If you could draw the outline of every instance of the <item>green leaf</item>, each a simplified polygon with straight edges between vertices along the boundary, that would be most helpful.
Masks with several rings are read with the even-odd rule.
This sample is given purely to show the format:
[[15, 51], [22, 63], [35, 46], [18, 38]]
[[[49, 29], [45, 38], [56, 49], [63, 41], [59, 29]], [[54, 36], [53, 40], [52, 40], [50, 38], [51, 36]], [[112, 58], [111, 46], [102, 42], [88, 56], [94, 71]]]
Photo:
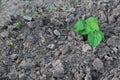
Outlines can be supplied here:
[[8, 45], [11, 46], [13, 46], [13, 42], [11, 40]]
[[84, 30], [84, 20], [80, 19], [76, 22], [76, 23], [74, 27], [74, 30], [78, 33], [83, 30]]
[[103, 32], [99, 31], [94, 31], [96, 32], [90, 32], [88, 35], [88, 41], [90, 45], [94, 48], [94, 47], [98, 46], [104, 37], [104, 36]]
[[103, 40], [104, 38], [104, 33], [102, 31], [98, 31], [98, 32], [101, 36]]
[[98, 22], [97, 18], [93, 17], [91, 17], [85, 20], [86, 25], [85, 23], [86, 32], [89, 32], [87, 33], [99, 30]]
[[84, 35], [89, 33], [85, 30], [87, 29], [84, 29], [80, 31], [77, 33]]

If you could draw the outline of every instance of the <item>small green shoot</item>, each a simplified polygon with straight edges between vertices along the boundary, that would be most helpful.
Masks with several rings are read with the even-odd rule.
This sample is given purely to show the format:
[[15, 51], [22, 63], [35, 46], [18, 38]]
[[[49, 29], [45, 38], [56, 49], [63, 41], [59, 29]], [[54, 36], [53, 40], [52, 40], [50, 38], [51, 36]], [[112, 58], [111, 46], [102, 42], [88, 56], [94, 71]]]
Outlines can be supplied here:
[[24, 13], [24, 9], [23, 8], [19, 10], [19, 13], [22, 14]]
[[98, 20], [98, 19], [94, 17], [90, 17], [85, 20], [81, 19], [80, 19], [77, 21], [74, 27], [74, 30], [79, 34], [83, 35], [87, 35], [88, 37], [88, 41], [90, 45], [94, 48], [100, 44], [100, 43], [104, 38], [104, 33], [99, 29]]
[[52, 5], [48, 7], [50, 11], [51, 10], [52, 11], [58, 9], [53, 5]]
[[7, 6], [8, 5], [6, 1], [5, 2], [1, 2], [0, 5], [3, 6]]
[[29, 0], [27, 1], [32, 2], [34, 0]]
[[46, 17], [49, 15], [44, 13], [43, 16]]
[[17, 10], [13, 11], [15, 10], [11, 11], [11, 14], [20, 15], [20, 14], [24, 14], [24, 9], [22, 8]]
[[11, 41], [9, 41], [8, 45], [12, 47], [13, 46], [13, 42]]
[[34, 15], [36, 16], [40, 13], [37, 11], [38, 10], [34, 11]]
[[38, 7], [35, 7], [35, 8], [34, 12], [33, 12], [35, 16], [38, 16], [39, 12]]
[[64, 28], [66, 29], [64, 30], [70, 30], [70, 27], [68, 26]]
[[15, 23], [17, 24], [15, 24], [18, 29], [21, 27], [22, 23], [19, 21], [17, 22]]

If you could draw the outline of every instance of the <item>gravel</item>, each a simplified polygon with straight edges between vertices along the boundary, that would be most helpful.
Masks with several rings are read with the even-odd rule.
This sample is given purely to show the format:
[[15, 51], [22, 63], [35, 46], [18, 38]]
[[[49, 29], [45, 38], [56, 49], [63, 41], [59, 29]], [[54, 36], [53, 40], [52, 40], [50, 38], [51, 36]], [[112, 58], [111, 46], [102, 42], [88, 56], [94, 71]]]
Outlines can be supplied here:
[[84, 44], [82, 48], [83, 52], [88, 52], [86, 51], [92, 50], [91, 46], [87, 44]]
[[105, 72], [103, 71], [104, 69], [103, 62], [98, 58], [97, 58], [92, 62], [94, 63], [92, 63], [94, 68], [99, 72]]
[[60, 32], [57, 30], [55, 30], [53, 31], [56, 36], [60, 37]]
[[64, 75], [64, 70], [63, 66], [61, 62], [61, 60], [56, 60], [56, 61], [52, 63], [54, 69], [53, 72], [53, 76], [56, 77], [63, 77]]
[[9, 33], [8, 31], [4, 31], [0, 33], [1, 36], [4, 37], [8, 37]]
[[[118, 0], [80, 0], [31, 0], [33, 1], [27, 0], [0, 0], [0, 80], [120, 80], [120, 53], [119, 55], [120, 49], [120, 1]], [[83, 39], [83, 36], [76, 33], [73, 29], [73, 27], [77, 20], [81, 18], [85, 19], [91, 16], [93, 16], [99, 19], [99, 24], [100, 28], [104, 33], [105, 37], [103, 41], [94, 49], [89, 45], [87, 41]], [[16, 27], [17, 22], [22, 22], [19, 28]], [[11, 40], [13, 44], [11, 47], [9, 44]]]

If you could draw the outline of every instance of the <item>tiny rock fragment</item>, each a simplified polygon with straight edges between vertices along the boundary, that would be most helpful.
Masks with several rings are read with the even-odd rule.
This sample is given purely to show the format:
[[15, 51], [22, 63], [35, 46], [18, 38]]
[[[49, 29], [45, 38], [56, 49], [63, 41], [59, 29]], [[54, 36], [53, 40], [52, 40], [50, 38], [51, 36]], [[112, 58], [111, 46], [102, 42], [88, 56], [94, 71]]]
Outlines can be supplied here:
[[56, 77], [63, 77], [64, 75], [64, 70], [63, 65], [61, 61], [62, 60], [57, 60], [52, 63], [54, 69], [53, 72], [53, 76]]
[[90, 74], [91, 73], [87, 73], [85, 77], [85, 80], [92, 80], [92, 78]]
[[18, 59], [14, 62], [17, 64], [20, 64], [21, 61]]
[[119, 80], [117, 77], [113, 77], [112, 80]]
[[82, 46], [82, 50], [85, 52], [89, 51], [87, 50], [91, 50], [93, 49], [89, 46], [91, 45], [85, 44]]
[[45, 42], [45, 37], [43, 36], [41, 35], [43, 34], [39, 34], [40, 38], [40, 42], [43, 43]]
[[13, 60], [17, 58], [19, 56], [16, 54], [12, 54], [11, 56], [11, 60], [12, 58]]
[[46, 47], [50, 49], [51, 49], [51, 50], [55, 48], [55, 44], [50, 44]]
[[8, 31], [4, 31], [0, 33], [1, 36], [4, 37], [8, 37], [9, 33]]
[[28, 16], [23, 16], [24, 19], [30, 21], [32, 20], [32, 17]]
[[103, 71], [104, 73], [104, 69], [103, 62], [98, 58], [96, 58], [93, 62], [92, 64], [93, 66], [97, 71], [102, 73]]
[[112, 69], [110, 72], [111, 77], [112, 76], [116, 76], [117, 74], [117, 70], [116, 69]]
[[60, 36], [60, 32], [57, 30], [55, 30], [53, 31], [56, 36]]
[[26, 42], [24, 43], [23, 44], [24, 48], [26, 48], [30, 45], [28, 44], [30, 43]]

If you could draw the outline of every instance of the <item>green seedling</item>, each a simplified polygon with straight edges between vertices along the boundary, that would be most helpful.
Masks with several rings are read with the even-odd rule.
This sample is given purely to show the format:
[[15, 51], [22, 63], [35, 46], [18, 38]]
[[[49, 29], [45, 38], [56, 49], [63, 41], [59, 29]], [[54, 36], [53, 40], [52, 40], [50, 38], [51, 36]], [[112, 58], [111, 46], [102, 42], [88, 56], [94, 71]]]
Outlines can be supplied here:
[[48, 7], [50, 11], [51, 10], [52, 11], [58, 9], [53, 5], [52, 5]]
[[68, 26], [64, 28], [66, 29], [64, 30], [70, 30], [70, 27]]
[[18, 29], [21, 27], [22, 23], [19, 21], [17, 22], [15, 23], [17, 24], [15, 24]]
[[29, 0], [27, 1], [32, 2], [34, 0]]
[[24, 9], [23, 8], [19, 10], [19, 13], [22, 14], [24, 13]]
[[36, 5], [34, 12], [33, 12], [35, 16], [38, 16], [39, 12], [38, 7]]
[[98, 19], [94, 17], [90, 17], [85, 20], [81, 19], [80, 19], [77, 21], [74, 27], [74, 30], [79, 34], [83, 35], [87, 35], [88, 37], [87, 38], [90, 45], [94, 48], [100, 44], [100, 43], [104, 38], [104, 34], [100, 29], [98, 23]]
[[11, 41], [10, 40], [8, 45], [12, 47], [13, 46], [13, 42]]
[[1, 2], [0, 5], [3, 6], [7, 6], [7, 2]]
[[36, 10], [34, 12], [35, 17], [36, 16], [40, 13]]
[[43, 16], [46, 17], [49, 15], [44, 13]]
[[12, 11], [12, 13], [17, 15], [24, 14], [24, 9], [22, 8], [15, 11]]

